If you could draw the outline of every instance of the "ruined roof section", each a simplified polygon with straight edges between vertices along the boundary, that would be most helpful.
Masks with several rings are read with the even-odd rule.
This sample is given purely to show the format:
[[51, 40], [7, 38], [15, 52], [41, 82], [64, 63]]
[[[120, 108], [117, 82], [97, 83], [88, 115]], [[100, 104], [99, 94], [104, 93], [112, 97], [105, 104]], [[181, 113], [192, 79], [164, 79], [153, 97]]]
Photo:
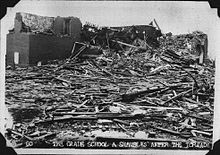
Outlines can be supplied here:
[[36, 31], [45, 32], [52, 29], [54, 21], [54, 17], [50, 17], [42, 16], [26, 13], [20, 12], [22, 13], [17, 13], [16, 16], [17, 18], [17, 14], [20, 14], [21, 18], [22, 23], [23, 21], [24, 26], [30, 27], [31, 31]]

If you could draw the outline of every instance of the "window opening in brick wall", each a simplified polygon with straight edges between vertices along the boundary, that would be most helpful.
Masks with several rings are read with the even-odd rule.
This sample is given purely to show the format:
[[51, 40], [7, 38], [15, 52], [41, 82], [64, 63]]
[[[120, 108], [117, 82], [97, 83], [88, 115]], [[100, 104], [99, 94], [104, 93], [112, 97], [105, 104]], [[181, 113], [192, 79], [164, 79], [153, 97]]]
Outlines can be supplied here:
[[65, 19], [64, 24], [64, 35], [70, 35], [70, 19]]
[[19, 52], [14, 52], [14, 64], [19, 64]]

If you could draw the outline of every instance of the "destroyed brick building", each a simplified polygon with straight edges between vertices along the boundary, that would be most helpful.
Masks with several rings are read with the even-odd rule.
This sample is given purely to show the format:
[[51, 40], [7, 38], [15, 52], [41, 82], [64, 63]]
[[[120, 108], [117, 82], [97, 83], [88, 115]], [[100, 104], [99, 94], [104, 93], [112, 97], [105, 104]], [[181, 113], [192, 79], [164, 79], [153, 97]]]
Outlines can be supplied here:
[[[6, 137], [14, 143], [16, 148], [53, 148], [128, 149], [211, 149], [213, 132], [215, 68], [213, 61], [208, 58], [207, 44], [208, 42], [207, 35], [199, 31], [181, 35], [162, 34], [158, 27], [145, 26], [107, 27], [99, 27], [89, 24], [84, 24], [81, 31], [81, 42], [70, 42], [70, 55], [67, 59], [51, 61], [43, 65], [23, 67], [18, 66], [6, 68], [5, 102], [13, 118], [13, 125], [7, 129]], [[37, 28], [41, 35], [49, 36], [43, 31], [49, 27]], [[25, 33], [29, 33], [30, 26], [28, 26]], [[47, 19], [48, 27], [51, 19]], [[31, 145], [27, 145], [31, 141]]]
[[22, 66], [36, 64], [39, 62], [42, 62], [53, 59], [61, 59], [66, 58], [70, 55], [73, 43], [76, 41], [80, 41], [80, 36], [82, 24], [79, 18], [73, 17], [47, 17], [26, 13], [20, 13], [19, 11], [16, 15], [14, 22], [14, 29], [10, 31], [7, 35], [7, 46], [6, 61], [8, 65], [18, 64], [19, 65], [24, 65]]

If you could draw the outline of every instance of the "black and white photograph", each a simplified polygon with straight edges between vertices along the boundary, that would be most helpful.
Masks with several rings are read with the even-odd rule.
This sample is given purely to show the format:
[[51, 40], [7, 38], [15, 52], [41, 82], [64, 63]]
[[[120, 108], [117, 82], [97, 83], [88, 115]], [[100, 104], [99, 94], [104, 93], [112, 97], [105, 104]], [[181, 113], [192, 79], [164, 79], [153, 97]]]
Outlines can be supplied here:
[[220, 39], [219, 30], [220, 21], [216, 9], [211, 8], [208, 2], [158, 1], [36, 1], [22, 0], [12, 8], [8, 7], [6, 14], [1, 20], [1, 132], [5, 138], [8, 146], [14, 148], [17, 153], [31, 154], [35, 150], [40, 150], [45, 154], [49, 150], [59, 150], [53, 154], [65, 154], [61, 150], [69, 151], [73, 150], [84, 151], [89, 150], [102, 151], [126, 151], [148, 153], [172, 151], [192, 152], [205, 155], [213, 146], [214, 142], [220, 139], [220, 105], [216, 102], [220, 101], [217, 92], [218, 77], [217, 75], [219, 51], [218, 43]]

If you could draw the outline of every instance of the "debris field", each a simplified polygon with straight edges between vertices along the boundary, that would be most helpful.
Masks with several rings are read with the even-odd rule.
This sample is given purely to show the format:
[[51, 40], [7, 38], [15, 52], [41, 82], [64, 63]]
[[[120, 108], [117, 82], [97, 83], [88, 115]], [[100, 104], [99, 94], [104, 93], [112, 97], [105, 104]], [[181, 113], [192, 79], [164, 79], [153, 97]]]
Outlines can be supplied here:
[[98, 28], [92, 25], [87, 24], [83, 28], [84, 41], [74, 43], [72, 52], [70, 57], [64, 60], [53, 60], [45, 64], [39, 64], [35, 66], [21, 67], [17, 66], [14, 68], [7, 65], [6, 72], [5, 93], [6, 97], [5, 102], [13, 119], [13, 126], [7, 129], [7, 137], [13, 143], [15, 147], [68, 147], [66, 141], [74, 140], [81, 141], [117, 140], [121, 139], [126, 140], [151, 140], [180, 141], [212, 142], [212, 137], [213, 125], [214, 81], [215, 69], [214, 62], [208, 58], [201, 60], [198, 54], [197, 45], [201, 44], [204, 34], [198, 31], [192, 33], [180, 35], [164, 34], [152, 38], [143, 33], [139, 34], [134, 26], [120, 30], [111, 28]]

